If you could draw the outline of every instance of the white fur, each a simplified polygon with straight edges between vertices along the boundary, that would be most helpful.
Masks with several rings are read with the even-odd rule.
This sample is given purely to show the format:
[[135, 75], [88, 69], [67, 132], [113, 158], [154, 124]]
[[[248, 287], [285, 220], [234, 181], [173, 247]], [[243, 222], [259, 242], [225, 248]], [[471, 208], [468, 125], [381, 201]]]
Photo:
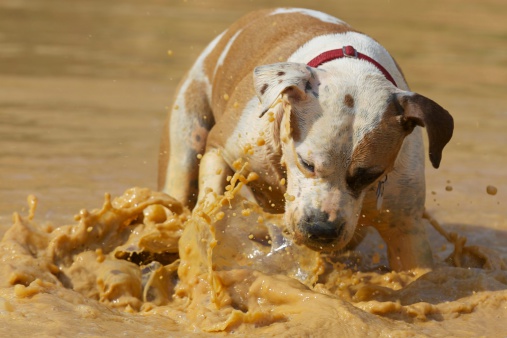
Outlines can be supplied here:
[[257, 111], [259, 108], [259, 102], [256, 96], [247, 103], [234, 130], [231, 131], [231, 136], [227, 139], [225, 147], [227, 149], [233, 149], [229, 154], [224, 154], [224, 159], [230, 163], [236, 160], [233, 156], [227, 157], [230, 155], [238, 153], [242, 153], [241, 148], [247, 143], [254, 145], [259, 135], [258, 130], [251, 127], [259, 124], [259, 116], [248, 112]]
[[213, 75], [214, 77], [216, 73], [218, 69], [218, 68], [222, 66], [225, 59], [232, 45], [236, 39], [242, 31], [240, 28], [228, 42], [221, 54], [215, 67]]

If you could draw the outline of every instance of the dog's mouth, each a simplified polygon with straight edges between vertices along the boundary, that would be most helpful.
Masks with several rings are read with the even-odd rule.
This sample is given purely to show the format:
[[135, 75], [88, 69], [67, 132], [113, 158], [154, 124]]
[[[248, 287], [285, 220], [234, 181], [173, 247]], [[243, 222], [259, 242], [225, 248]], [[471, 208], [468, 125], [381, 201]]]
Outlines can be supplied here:
[[339, 220], [334, 222], [315, 220], [307, 218], [297, 224], [294, 234], [294, 239], [297, 244], [302, 244], [315, 251], [335, 251], [343, 249], [348, 242], [347, 236], [345, 236], [347, 224], [344, 220]]

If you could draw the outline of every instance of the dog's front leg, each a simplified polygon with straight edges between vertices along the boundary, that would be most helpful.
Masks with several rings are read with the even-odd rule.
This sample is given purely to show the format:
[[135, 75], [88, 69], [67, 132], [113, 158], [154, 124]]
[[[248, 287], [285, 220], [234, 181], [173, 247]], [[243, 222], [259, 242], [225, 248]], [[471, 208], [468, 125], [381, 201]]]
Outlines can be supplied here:
[[226, 179], [228, 175], [232, 175], [232, 170], [222, 156], [220, 150], [216, 149], [208, 149], [203, 156], [200, 162], [199, 169], [199, 187], [198, 202], [206, 198], [207, 200], [212, 201], [215, 195], [213, 194], [209, 194], [210, 190], [217, 194], [223, 194], [226, 183]]
[[406, 218], [392, 220], [383, 226], [378, 226], [377, 229], [386, 243], [389, 262], [391, 269], [396, 271], [409, 270], [416, 268], [433, 268], [433, 261], [431, 249], [427, 237], [424, 224], [421, 217], [411, 218]]
[[383, 239], [386, 243], [388, 258], [391, 269], [396, 271], [409, 270], [417, 268], [433, 268], [433, 259], [431, 249], [427, 237], [424, 223], [422, 218], [424, 210], [425, 191], [423, 179], [415, 180], [417, 175], [411, 177], [413, 181], [408, 181], [407, 177], [402, 177], [392, 174], [387, 183], [380, 210], [377, 209], [377, 196], [372, 191], [366, 197], [361, 219], [376, 228]]

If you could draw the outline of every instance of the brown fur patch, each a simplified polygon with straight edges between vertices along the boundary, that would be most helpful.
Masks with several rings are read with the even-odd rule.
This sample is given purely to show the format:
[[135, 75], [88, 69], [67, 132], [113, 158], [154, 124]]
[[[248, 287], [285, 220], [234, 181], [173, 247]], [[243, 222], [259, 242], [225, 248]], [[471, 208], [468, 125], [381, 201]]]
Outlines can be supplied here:
[[[349, 177], [362, 172], [366, 173], [371, 172], [388, 173], [393, 167], [404, 139], [412, 130], [406, 130], [400, 121], [401, 117], [396, 106], [394, 100], [388, 107], [377, 127], [365, 135], [362, 140], [358, 143], [353, 152], [348, 170]], [[362, 186], [359, 183], [358, 187]]]
[[214, 124], [214, 119], [211, 108], [206, 95], [206, 83], [193, 80], [189, 85], [187, 90], [185, 93], [185, 105], [186, 111], [182, 112], [190, 116], [195, 116], [195, 113], [198, 113], [197, 117], [198, 119], [199, 125], [209, 131]]
[[264, 84], [260, 90], [260, 92], [263, 96], [264, 94], [268, 87], [268, 86], [267, 82], [266, 84]]
[[346, 94], [344, 98], [344, 103], [347, 107], [352, 108], [353, 108], [355, 103], [353, 98], [350, 94]]

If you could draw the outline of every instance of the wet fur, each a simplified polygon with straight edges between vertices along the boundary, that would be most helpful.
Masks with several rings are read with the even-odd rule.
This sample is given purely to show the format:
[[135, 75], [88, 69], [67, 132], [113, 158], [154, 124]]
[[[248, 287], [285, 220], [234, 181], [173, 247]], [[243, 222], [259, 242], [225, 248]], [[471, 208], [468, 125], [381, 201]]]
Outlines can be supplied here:
[[[452, 136], [453, 122], [448, 112], [430, 99], [410, 91], [397, 64], [385, 49], [371, 38], [355, 31], [347, 24], [324, 13], [301, 9], [279, 9], [254, 12], [239, 20], [212, 42], [201, 55], [180, 85], [163, 134], [159, 171], [159, 188], [193, 207], [198, 200], [206, 198], [205, 191], [210, 189], [219, 194], [224, 191], [227, 176], [233, 172], [233, 163], [240, 157], [249, 163], [245, 174], [252, 170], [260, 176], [251, 186], [254, 197], [268, 211], [285, 213], [287, 227], [297, 241], [317, 250], [339, 250], [352, 240], [357, 228], [370, 225], [375, 227], [386, 242], [391, 268], [398, 270], [432, 266], [432, 257], [422, 222], [425, 195], [424, 172], [424, 149], [420, 127], [425, 127], [428, 134], [430, 159], [435, 168], [440, 164], [442, 149]], [[363, 61], [347, 58], [331, 61], [317, 68], [306, 66], [307, 62], [330, 47], [339, 48], [349, 44], [381, 63], [395, 79], [398, 87], [391, 84], [375, 66]], [[377, 210], [376, 187], [386, 176], [382, 208]], [[197, 154], [203, 154], [202, 160], [198, 163]], [[244, 150], [253, 145], [251, 153]], [[287, 185], [280, 184], [286, 178]]]

